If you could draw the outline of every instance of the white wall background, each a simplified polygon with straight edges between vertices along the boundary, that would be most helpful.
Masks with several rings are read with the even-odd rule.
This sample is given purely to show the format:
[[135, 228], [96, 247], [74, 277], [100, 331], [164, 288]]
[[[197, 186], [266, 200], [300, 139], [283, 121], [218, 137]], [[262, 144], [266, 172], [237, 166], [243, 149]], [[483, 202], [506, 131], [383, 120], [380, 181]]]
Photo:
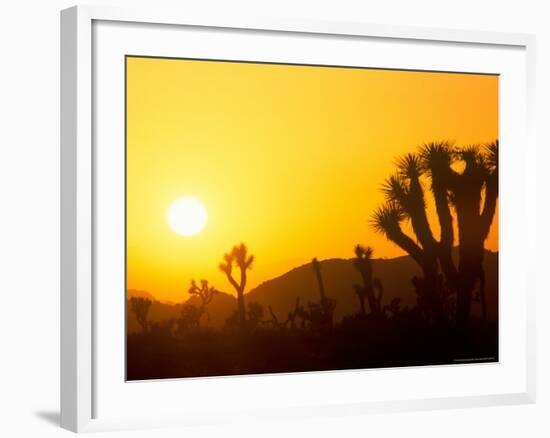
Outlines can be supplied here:
[[[69, 432], [58, 429], [59, 379], [59, 29], [59, 10], [74, 4], [69, 0], [31, 0], [16, 2], [2, 2], [0, 17], [0, 346], [0, 437], [35, 437], [68, 436]], [[550, 189], [545, 166], [550, 158], [544, 129], [550, 120], [550, 24], [545, 1], [529, 0], [510, 2], [499, 0], [388, 0], [384, 1], [360, 0], [275, 0], [263, 2], [256, 0], [196, 0], [116, 1], [95, 1], [100, 4], [193, 8], [203, 11], [245, 11], [250, 14], [284, 16], [378, 23], [535, 33], [538, 39], [537, 68], [537, 106], [539, 205], [540, 226], [547, 226], [549, 210], [543, 199]], [[201, 437], [234, 436], [274, 437], [293, 436], [420, 436], [437, 437], [526, 436], [535, 437], [550, 436], [550, 384], [548, 377], [550, 346], [548, 339], [550, 324], [546, 311], [550, 307], [549, 292], [540, 280], [538, 288], [538, 400], [537, 405], [412, 413], [358, 417], [314, 419], [265, 425], [245, 424], [177, 430], [132, 432], [137, 436], [197, 436]], [[539, 230], [539, 278], [548, 284], [543, 275], [547, 272], [549, 236], [548, 229]], [[130, 433], [113, 433], [106, 436], [130, 436]]]

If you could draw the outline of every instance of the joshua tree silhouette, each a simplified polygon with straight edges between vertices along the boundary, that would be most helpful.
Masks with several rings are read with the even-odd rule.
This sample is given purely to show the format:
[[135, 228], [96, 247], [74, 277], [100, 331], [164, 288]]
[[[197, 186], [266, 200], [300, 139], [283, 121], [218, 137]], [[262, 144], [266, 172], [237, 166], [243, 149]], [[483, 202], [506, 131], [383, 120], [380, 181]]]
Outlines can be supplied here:
[[[378, 314], [382, 311], [381, 304], [383, 289], [381, 282], [378, 278], [373, 278], [372, 260], [373, 250], [370, 246], [364, 247], [360, 245], [356, 245], [355, 250], [356, 259], [354, 261], [354, 266], [361, 275], [363, 286], [356, 284], [355, 283], [354, 288], [359, 298], [361, 313], [364, 317], [366, 314], [365, 305], [364, 301], [366, 296], [369, 305], [371, 315], [372, 314]], [[377, 290], [379, 294], [375, 295], [375, 290]]]
[[130, 300], [131, 307], [136, 316], [137, 321], [142, 328], [144, 332], [148, 330], [148, 321], [147, 319], [149, 310], [152, 303], [150, 299], [141, 297], [132, 297]]
[[151, 321], [149, 327], [150, 332], [158, 336], [158, 335], [162, 336], [169, 337], [174, 333], [174, 325], [176, 324], [176, 320], [173, 318], [169, 318], [171, 319], [167, 319], [159, 321]]
[[296, 330], [296, 317], [300, 314], [301, 310], [300, 302], [300, 298], [299, 295], [296, 299], [294, 311], [288, 312], [288, 316], [287, 320], [290, 325], [290, 327], [293, 331]]
[[[248, 254], [246, 244], [242, 243], [238, 246], [234, 246], [231, 251], [231, 252], [224, 254], [222, 263], [219, 264], [219, 269], [226, 274], [228, 280], [237, 292], [238, 298], [238, 310], [239, 326], [242, 331], [244, 331], [246, 324], [246, 315], [244, 299], [244, 295], [247, 279], [247, 270], [251, 269], [254, 258], [254, 256]], [[238, 283], [232, 275], [234, 263], [239, 268], [240, 272], [240, 280]]]
[[[481, 147], [476, 145], [463, 148], [454, 148], [448, 143], [431, 143], [423, 147], [420, 152], [424, 167], [431, 178], [434, 197], [439, 215], [443, 218], [441, 222], [442, 231], [439, 252], [440, 262], [448, 282], [457, 294], [456, 318], [459, 324], [464, 325], [469, 318], [473, 291], [478, 281], [483, 318], [486, 318], [485, 279], [483, 268], [484, 244], [494, 218], [498, 196], [498, 140]], [[451, 250], [454, 241], [453, 230], [453, 218], [449, 211], [451, 206], [454, 210], [457, 222], [459, 245], [459, 261], [457, 267], [452, 263]], [[459, 161], [463, 168], [461, 173], [451, 166]]]
[[201, 312], [197, 306], [191, 304], [183, 305], [178, 323], [178, 331], [181, 335], [187, 328], [199, 327], [200, 320], [201, 316]]
[[210, 303], [214, 296], [219, 292], [212, 286], [210, 286], [208, 280], [200, 280], [200, 288], [195, 281], [196, 280], [191, 280], [190, 289], [189, 287], [188, 293], [192, 296], [197, 296], [200, 300], [200, 305], [198, 309], [199, 313], [198, 321], [198, 325], [200, 325], [200, 320], [202, 316], [206, 310], [208, 319], [209, 321], [210, 319], [209, 313], [207, 311], [207, 307]]
[[268, 310], [272, 320], [265, 321], [264, 323], [268, 323], [274, 328], [282, 330], [286, 329], [288, 325], [292, 331], [296, 331], [297, 328], [296, 323], [296, 317], [299, 316], [302, 318], [302, 322], [305, 323], [304, 314], [304, 309], [300, 305], [300, 297], [296, 297], [295, 307], [293, 311], [288, 311], [287, 318], [284, 322], [280, 320], [274, 312], [271, 305], [268, 306]]
[[[397, 161], [398, 172], [385, 181], [382, 189], [386, 196], [386, 203], [376, 210], [372, 219], [372, 226], [408, 253], [420, 266], [423, 272], [423, 278], [417, 282], [435, 320], [445, 319], [443, 297], [445, 293], [439, 274], [439, 265], [445, 276], [446, 284], [457, 295], [456, 320], [460, 326], [466, 325], [470, 315], [473, 290], [479, 281], [482, 307], [482, 313], [486, 313], [485, 307], [483, 262], [484, 244], [494, 217], [498, 195], [498, 140], [483, 147], [477, 146], [462, 148], [453, 147], [449, 142], [428, 143], [421, 147], [418, 154], [408, 154]], [[439, 242], [434, 236], [427, 217], [422, 176], [427, 177], [434, 200], [441, 232]], [[456, 216], [459, 239], [459, 256], [458, 267], [454, 264], [451, 251], [454, 243], [453, 221]], [[400, 226], [404, 220], [410, 220], [416, 240], [405, 234]], [[462, 166], [462, 171], [456, 170]]]
[[268, 308], [269, 314], [270, 312], [271, 319], [272, 320], [268, 321], [272, 326], [272, 327], [277, 329], [284, 330], [286, 327], [287, 322], [281, 322], [276, 315], [273, 310], [271, 305], [269, 305]]
[[312, 262], [312, 266], [315, 273], [318, 284], [320, 296], [320, 308], [317, 310], [315, 304], [311, 303], [309, 304], [311, 317], [315, 314], [319, 313], [320, 324], [322, 328], [332, 329], [333, 315], [336, 304], [335, 300], [331, 299], [326, 296], [323, 278], [322, 279], [321, 267], [317, 258], [313, 258]]

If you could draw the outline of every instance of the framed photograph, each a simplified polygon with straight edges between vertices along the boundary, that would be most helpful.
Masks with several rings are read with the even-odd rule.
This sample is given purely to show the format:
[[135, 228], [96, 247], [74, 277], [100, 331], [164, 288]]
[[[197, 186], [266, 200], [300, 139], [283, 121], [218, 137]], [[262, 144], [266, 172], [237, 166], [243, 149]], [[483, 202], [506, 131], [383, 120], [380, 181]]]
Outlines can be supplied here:
[[299, 417], [534, 402], [534, 322], [535, 150], [532, 131], [534, 83], [534, 36], [525, 35], [283, 19], [224, 17], [76, 6], [61, 13], [62, 225], [61, 424], [74, 432], [212, 423], [244, 418]]

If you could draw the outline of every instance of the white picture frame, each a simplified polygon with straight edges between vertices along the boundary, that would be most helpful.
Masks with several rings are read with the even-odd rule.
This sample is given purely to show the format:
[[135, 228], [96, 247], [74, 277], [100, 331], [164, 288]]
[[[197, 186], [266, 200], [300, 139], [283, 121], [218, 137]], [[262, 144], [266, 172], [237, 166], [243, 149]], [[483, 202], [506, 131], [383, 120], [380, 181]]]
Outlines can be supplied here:
[[[521, 131], [513, 138], [521, 141], [521, 150], [514, 151], [514, 157], [522, 156], [524, 167], [514, 178], [522, 183], [509, 205], [502, 205], [501, 214], [504, 225], [509, 214], [511, 227], [518, 220], [526, 221], [527, 239], [520, 243], [510, 240], [508, 247], [521, 244], [535, 254], [534, 174], [535, 146], [533, 130], [535, 37], [531, 35], [374, 25], [361, 23], [322, 22], [292, 19], [246, 17], [240, 14], [229, 17], [197, 16], [188, 11], [137, 10], [89, 6], [78, 6], [61, 11], [61, 426], [76, 432], [210, 423], [250, 416], [258, 418], [354, 414], [528, 403], [535, 402], [535, 316], [533, 263], [525, 260], [512, 275], [519, 288], [521, 320], [518, 344], [522, 346], [521, 363], [514, 371], [518, 383], [511, 389], [505, 388], [484, 393], [440, 394], [436, 396], [417, 397], [414, 392], [392, 395], [389, 399], [352, 397], [345, 392], [334, 394], [336, 402], [325, 396], [317, 394], [314, 400], [302, 400], [300, 405], [286, 405], [283, 398], [274, 397], [274, 403], [255, 407], [242, 404], [240, 411], [224, 412], [223, 405], [209, 412], [199, 406], [191, 413], [183, 407], [164, 413], [162, 405], [148, 415], [98, 415], [102, 408], [97, 393], [103, 375], [98, 376], [101, 364], [96, 357], [102, 333], [97, 331], [99, 306], [94, 296], [101, 281], [98, 277], [97, 216], [98, 192], [95, 185], [103, 158], [98, 160], [94, 152], [94, 143], [99, 135], [93, 124], [100, 118], [95, 87], [98, 71], [94, 63], [101, 37], [93, 32], [96, 23], [129, 23], [142, 26], [183, 26], [206, 33], [222, 29], [238, 29], [248, 39], [262, 32], [270, 32], [282, 35], [348, 36], [354, 39], [386, 40], [413, 45], [426, 43], [463, 45], [467, 47], [482, 46], [521, 53], [517, 66], [526, 82], [517, 93], [524, 105], [525, 118], [517, 121]], [[329, 374], [317, 373], [285, 377], [274, 382], [272, 376], [230, 378], [223, 380], [215, 390], [223, 392], [241, 388], [244, 394], [259, 387], [274, 385], [285, 387], [291, 379], [305, 379], [304, 385], [317, 385], [320, 379], [331, 379], [333, 385], [349, 385], [352, 374], [334, 372]], [[166, 392], [170, 382], [150, 382], [148, 390]], [[212, 386], [216, 379], [194, 379], [190, 390], [198, 391], [197, 385]], [[468, 368], [473, 373], [482, 371], [474, 365], [456, 365], [454, 369]], [[430, 373], [437, 375], [439, 370], [430, 368]], [[141, 390], [134, 386], [131, 396]], [[516, 205], [519, 199], [524, 201], [524, 205]]]

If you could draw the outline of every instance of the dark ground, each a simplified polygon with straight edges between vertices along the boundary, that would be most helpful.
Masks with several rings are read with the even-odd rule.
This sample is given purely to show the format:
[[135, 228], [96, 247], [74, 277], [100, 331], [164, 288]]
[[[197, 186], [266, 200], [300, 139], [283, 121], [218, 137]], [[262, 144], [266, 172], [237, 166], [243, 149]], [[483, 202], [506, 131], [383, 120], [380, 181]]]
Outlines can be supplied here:
[[355, 369], [492, 362], [498, 361], [498, 326], [496, 322], [471, 321], [467, 329], [459, 329], [448, 326], [433, 326], [403, 315], [399, 318], [378, 321], [350, 318], [335, 326], [331, 331], [323, 333], [309, 329], [295, 330], [260, 327], [250, 333], [240, 334], [236, 330], [192, 329], [179, 336], [166, 332], [135, 333], [127, 336], [127, 380], [135, 380], [273, 373]]

